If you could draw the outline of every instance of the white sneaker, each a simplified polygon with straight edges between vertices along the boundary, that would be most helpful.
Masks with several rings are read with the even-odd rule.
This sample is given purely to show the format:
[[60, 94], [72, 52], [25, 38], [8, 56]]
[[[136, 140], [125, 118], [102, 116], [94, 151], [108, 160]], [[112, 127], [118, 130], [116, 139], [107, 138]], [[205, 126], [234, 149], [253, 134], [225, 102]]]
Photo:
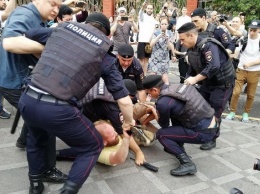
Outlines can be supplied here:
[[226, 117], [225, 119], [228, 120], [233, 120], [235, 117], [235, 113], [234, 112], [230, 112]]
[[3, 110], [7, 113], [11, 115], [11, 113], [4, 108], [6, 107], [3, 107]]

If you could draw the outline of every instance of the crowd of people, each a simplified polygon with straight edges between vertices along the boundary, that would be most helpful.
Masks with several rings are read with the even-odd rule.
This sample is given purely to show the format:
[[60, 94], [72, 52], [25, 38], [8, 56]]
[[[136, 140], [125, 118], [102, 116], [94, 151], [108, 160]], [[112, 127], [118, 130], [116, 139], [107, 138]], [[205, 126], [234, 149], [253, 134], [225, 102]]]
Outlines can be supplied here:
[[[146, 161], [141, 146], [152, 146], [155, 140], [159, 141], [166, 152], [175, 156], [180, 163], [178, 167], [171, 170], [170, 174], [174, 176], [191, 175], [197, 173], [197, 168], [185, 150], [184, 143], [201, 144], [200, 150], [210, 150], [216, 147], [216, 141], [220, 134], [221, 124], [221, 116], [227, 104], [230, 104], [230, 114], [225, 118], [230, 120], [235, 117], [238, 100], [244, 84], [247, 84], [247, 99], [242, 117], [242, 122], [248, 122], [260, 74], [260, 20], [252, 20], [246, 32], [244, 13], [232, 18], [231, 24], [225, 17], [219, 16], [216, 11], [212, 11], [209, 18], [205, 10], [197, 7], [188, 17], [186, 7], [179, 8], [171, 7], [169, 3], [164, 3], [160, 11], [156, 14], [152, 4], [144, 1], [136, 17], [135, 11], [120, 7], [116, 10], [118, 16], [108, 17], [101, 13], [88, 13], [87, 3], [70, 0], [34, 0], [30, 3], [16, 8], [16, 0], [11, 0], [6, 4], [5, 0], [0, 0], [0, 23], [3, 28], [1, 40], [0, 56], [0, 118], [8, 119], [12, 116], [3, 106], [3, 97], [20, 112], [24, 121], [21, 133], [16, 143], [17, 148], [26, 148], [30, 181], [29, 194], [41, 194], [45, 188], [43, 182], [65, 183], [59, 193], [66, 194], [76, 194], [88, 177], [96, 162], [112, 166], [123, 163], [126, 159], [130, 148], [135, 153], [135, 165], [143, 165]], [[181, 83], [172, 83], [168, 76], [171, 60], [178, 63]], [[72, 160], [73, 164], [68, 176], [56, 168], [56, 160]], [[56, 136], [71, 148], [56, 151]], [[137, 33], [137, 56], [131, 44], [133, 33]], [[158, 129], [151, 121], [158, 123]]]

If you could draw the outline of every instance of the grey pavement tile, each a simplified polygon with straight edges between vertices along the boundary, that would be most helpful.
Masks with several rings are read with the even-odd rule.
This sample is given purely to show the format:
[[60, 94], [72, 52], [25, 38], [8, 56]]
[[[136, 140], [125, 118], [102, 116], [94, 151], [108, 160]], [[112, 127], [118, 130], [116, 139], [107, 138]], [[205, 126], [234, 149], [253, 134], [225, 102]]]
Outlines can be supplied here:
[[[241, 189], [245, 193], [256, 194], [260, 193], [260, 172], [252, 169], [255, 158], [260, 157], [260, 127], [259, 123], [255, 124], [223, 120], [221, 127], [221, 134], [217, 141], [217, 147], [209, 151], [203, 151], [199, 149], [199, 145], [185, 144], [185, 148], [187, 152], [192, 158], [197, 167], [198, 172], [194, 176], [176, 177], [170, 176], [170, 170], [177, 167], [179, 164], [178, 160], [172, 155], [164, 152], [160, 143], [157, 140], [154, 145], [150, 147], [141, 147], [144, 153], [147, 161], [154, 165], [160, 167], [157, 173], [151, 172], [143, 167], [136, 166], [133, 160], [128, 159], [135, 156], [131, 153], [124, 164], [113, 167], [109, 167], [98, 163], [92, 170], [90, 176], [81, 188], [79, 194], [84, 194], [88, 193], [95, 194], [161, 194], [183, 194], [187, 193], [196, 194], [228, 194], [230, 189], [234, 187]], [[20, 150], [15, 147], [15, 143], [19, 134], [19, 130], [13, 135], [10, 134], [10, 127], [14, 117], [14, 113], [10, 120], [0, 120], [0, 176], [1, 194], [27, 194], [29, 185], [27, 174], [28, 170], [25, 150]], [[45, 189], [44, 194], [56, 194], [63, 184], [45, 184]], [[58, 161], [56, 167], [65, 173], [69, 172], [72, 162]], [[57, 149], [61, 149], [69, 147], [57, 138]], [[23, 124], [22, 119], [19, 123], [19, 128]], [[11, 110], [11, 107], [6, 106]]]
[[211, 156], [207, 156], [209, 157], [200, 158], [195, 160], [193, 160], [197, 167], [198, 172], [199, 171], [210, 179], [210, 180], [213, 179], [228, 175], [234, 173], [235, 171], [229, 167], [225, 165], [220, 161]]
[[[225, 159], [225, 161], [237, 167], [242, 170], [245, 170], [252, 167], [252, 161], [254, 161], [254, 158], [239, 150], [234, 150], [236, 151], [233, 151], [221, 154], [220, 156]], [[260, 149], [260, 146], [259, 147]]]
[[246, 178], [241, 178], [243, 179], [238, 179], [227, 183], [222, 185], [222, 187], [226, 190], [230, 190], [232, 188], [237, 188], [246, 194], [259, 194], [259, 191], [260, 185], [255, 184], [255, 183], [250, 180]]

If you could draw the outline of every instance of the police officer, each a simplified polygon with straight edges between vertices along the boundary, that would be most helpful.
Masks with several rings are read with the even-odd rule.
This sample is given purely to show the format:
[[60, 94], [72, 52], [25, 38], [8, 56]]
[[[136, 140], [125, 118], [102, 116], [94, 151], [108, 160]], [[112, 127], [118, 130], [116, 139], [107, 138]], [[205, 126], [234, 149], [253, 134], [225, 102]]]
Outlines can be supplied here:
[[146, 94], [144, 89], [142, 85], [143, 77], [144, 79], [144, 74], [143, 69], [139, 61], [134, 55], [134, 51], [131, 45], [127, 44], [123, 44], [118, 48], [118, 52], [116, 65], [118, 69], [123, 77], [123, 79], [129, 79], [133, 80], [136, 84], [138, 92], [138, 97], [141, 102], [144, 102], [146, 99]]
[[[164, 148], [165, 151], [175, 156], [179, 160], [180, 164], [176, 169], [172, 169], [170, 173], [174, 176], [181, 176], [191, 174], [195, 174], [197, 171], [195, 165], [185, 151], [183, 143], [201, 144], [212, 140], [216, 134], [218, 129], [214, 114], [214, 110], [199, 93], [196, 88], [190, 85], [178, 84], [173, 84], [169, 86], [165, 85], [160, 75], [151, 75], [144, 78], [143, 85], [147, 92], [152, 97], [157, 99], [156, 108], [159, 118], [158, 123], [161, 127], [155, 135]], [[170, 122], [174, 123], [170, 127]]]
[[[122, 125], [124, 118], [116, 102], [113, 97], [106, 88], [104, 84], [104, 80], [100, 79], [98, 83], [88, 92], [82, 101], [83, 105], [83, 114], [87, 116], [92, 122], [96, 121], [100, 119], [109, 120], [116, 131], [119, 135], [123, 135]], [[140, 166], [145, 160], [144, 154], [134, 139], [135, 138], [130, 138], [130, 145], [129, 143], [130, 148], [135, 154], [135, 163]], [[124, 79], [125, 85], [129, 92], [132, 99], [135, 97], [137, 90], [135, 83], [129, 79]], [[138, 139], [142, 139], [141, 140], [140, 144], [145, 144], [147, 139], [144, 133], [141, 134], [137, 131], [139, 133], [135, 133], [135, 136], [145, 136]], [[153, 140], [154, 134], [149, 140]], [[133, 118], [136, 120], [138, 119]]]
[[200, 8], [196, 8], [191, 14], [191, 19], [192, 21], [196, 26], [199, 32], [199, 36], [204, 37], [202, 38], [208, 37], [212, 37], [221, 42], [226, 49], [229, 54], [233, 53], [235, 49], [235, 45], [233, 41], [231, 39], [230, 35], [228, 34], [221, 28], [212, 23], [209, 23], [207, 20], [206, 16], [206, 12], [204, 9]]
[[100, 76], [104, 79], [107, 87], [117, 102], [124, 117], [123, 129], [128, 131], [134, 123], [132, 112], [133, 111], [131, 99], [128, 97], [129, 93], [125, 87], [122, 78], [115, 66], [115, 57], [108, 53], [110, 46], [110, 41], [107, 36], [110, 34], [110, 25], [108, 19], [102, 13], [93, 13], [87, 18], [86, 24], [76, 23], [68, 23], [64, 22], [58, 25], [52, 33], [38, 62], [34, 69], [28, 86], [21, 96], [19, 103], [19, 109], [29, 128], [29, 132], [27, 144], [27, 155], [29, 167], [30, 193], [42, 193], [44, 189], [42, 181], [42, 174], [45, 170], [44, 162], [46, 155], [45, 149], [48, 143], [47, 140], [50, 134], [58, 137], [71, 147], [76, 150], [79, 154], [71, 168], [68, 178], [61, 190], [62, 194], [71, 194], [78, 193], [78, 191], [89, 175], [103, 147], [103, 140], [91, 121], [83, 115], [80, 109], [79, 101], [83, 98], [91, 87], [99, 80]]
[[[193, 85], [199, 83], [201, 84], [199, 91], [202, 95], [209, 103], [215, 111], [215, 116], [218, 120], [220, 122], [222, 112], [224, 111], [227, 102], [232, 92], [234, 85], [234, 81], [235, 77], [234, 70], [233, 66], [228, 54], [222, 44], [215, 40], [204, 42], [206, 41], [199, 36], [195, 24], [190, 22], [185, 24], [178, 29], [180, 40], [183, 45], [188, 49], [188, 58], [190, 65], [189, 69], [187, 73], [187, 78], [184, 83], [188, 85]], [[210, 150], [216, 146], [216, 141], [214, 138], [212, 141], [199, 147], [203, 150]]]

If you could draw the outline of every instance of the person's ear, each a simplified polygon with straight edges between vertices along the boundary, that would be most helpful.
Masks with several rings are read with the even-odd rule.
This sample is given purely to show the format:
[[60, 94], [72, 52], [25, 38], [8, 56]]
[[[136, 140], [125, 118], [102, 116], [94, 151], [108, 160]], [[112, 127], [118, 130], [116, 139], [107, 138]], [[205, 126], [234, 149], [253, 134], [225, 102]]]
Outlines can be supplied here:
[[107, 145], [107, 141], [103, 141], [104, 147]]

